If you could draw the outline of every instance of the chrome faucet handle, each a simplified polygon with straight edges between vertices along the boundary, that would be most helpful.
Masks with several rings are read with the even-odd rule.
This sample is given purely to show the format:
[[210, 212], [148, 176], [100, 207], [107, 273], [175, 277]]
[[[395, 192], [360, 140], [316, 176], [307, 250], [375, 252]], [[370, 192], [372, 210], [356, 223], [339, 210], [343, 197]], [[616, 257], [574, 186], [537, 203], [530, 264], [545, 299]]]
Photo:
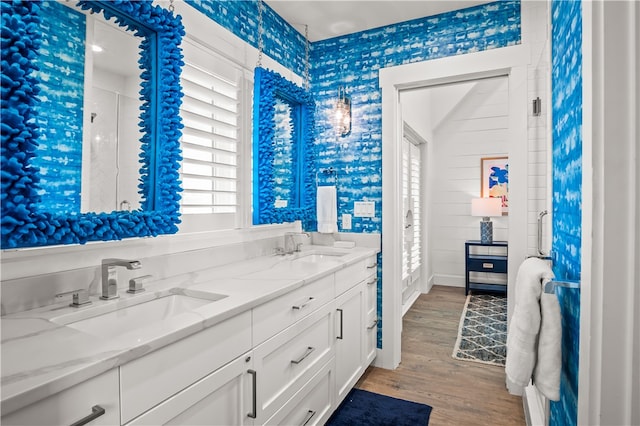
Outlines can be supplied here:
[[136, 277], [129, 280], [129, 288], [126, 293], [136, 294], [145, 291], [143, 285], [150, 281], [153, 275], [143, 275], [145, 276]]
[[89, 293], [87, 289], [78, 289], [70, 291], [61, 293], [55, 295], [56, 298], [61, 297], [72, 294], [72, 303], [69, 304], [69, 306], [74, 307], [78, 307], [91, 304], [92, 303], [89, 299]]

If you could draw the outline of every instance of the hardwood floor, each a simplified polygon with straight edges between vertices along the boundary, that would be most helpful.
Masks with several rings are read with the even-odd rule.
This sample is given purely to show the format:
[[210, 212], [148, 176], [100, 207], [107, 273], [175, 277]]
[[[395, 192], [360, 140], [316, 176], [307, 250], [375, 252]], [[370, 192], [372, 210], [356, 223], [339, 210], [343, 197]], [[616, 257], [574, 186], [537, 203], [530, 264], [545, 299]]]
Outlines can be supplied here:
[[433, 407], [430, 417], [430, 426], [451, 425], [526, 425], [521, 397], [511, 395], [506, 391], [504, 368], [472, 362], [457, 360], [451, 357], [457, 334], [459, 321], [465, 302], [464, 288], [434, 286], [429, 294], [422, 294], [403, 319], [402, 357], [400, 366], [394, 371], [370, 367], [355, 386], [362, 389], [399, 398], [427, 404]]

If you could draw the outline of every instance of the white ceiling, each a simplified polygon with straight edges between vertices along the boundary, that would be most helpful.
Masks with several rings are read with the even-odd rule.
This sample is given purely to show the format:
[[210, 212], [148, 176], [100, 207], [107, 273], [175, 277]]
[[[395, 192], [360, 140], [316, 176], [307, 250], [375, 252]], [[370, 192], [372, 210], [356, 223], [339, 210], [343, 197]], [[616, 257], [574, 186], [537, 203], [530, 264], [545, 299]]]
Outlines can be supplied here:
[[491, 3], [489, 1], [447, 0], [345, 0], [264, 0], [272, 9], [304, 35], [304, 26], [308, 24], [309, 38], [312, 42], [410, 20], [475, 6], [480, 4]]

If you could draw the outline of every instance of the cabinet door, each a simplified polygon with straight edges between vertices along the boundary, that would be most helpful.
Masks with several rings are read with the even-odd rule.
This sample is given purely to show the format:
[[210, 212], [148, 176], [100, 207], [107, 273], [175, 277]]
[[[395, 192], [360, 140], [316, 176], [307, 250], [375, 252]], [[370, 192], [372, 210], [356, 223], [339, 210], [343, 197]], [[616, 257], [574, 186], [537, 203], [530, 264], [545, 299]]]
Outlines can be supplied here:
[[363, 302], [364, 282], [362, 282], [336, 299], [336, 370], [337, 404], [339, 404], [354, 385], [364, 370], [363, 363], [364, 352], [363, 347], [364, 321], [363, 308]]
[[248, 353], [239, 357], [230, 363], [200, 380], [132, 421], [127, 425], [254, 425], [253, 418], [249, 415], [255, 415], [255, 392], [252, 374], [253, 361], [252, 354]]
[[[120, 425], [119, 388], [117, 368], [100, 375], [26, 407], [7, 415], [2, 415], [1, 425], [27, 425], [31, 426], [44, 425], [56, 425], [73, 424], [94, 414], [94, 419], [84, 424], [91, 425]], [[101, 408], [96, 408], [94, 413], [92, 407], [98, 406]], [[103, 408], [105, 413], [100, 414]]]
[[332, 406], [333, 394], [335, 386], [334, 379], [334, 359], [332, 359], [318, 373], [275, 414], [264, 425], [273, 426], [280, 425], [307, 426], [324, 425], [332, 413]]

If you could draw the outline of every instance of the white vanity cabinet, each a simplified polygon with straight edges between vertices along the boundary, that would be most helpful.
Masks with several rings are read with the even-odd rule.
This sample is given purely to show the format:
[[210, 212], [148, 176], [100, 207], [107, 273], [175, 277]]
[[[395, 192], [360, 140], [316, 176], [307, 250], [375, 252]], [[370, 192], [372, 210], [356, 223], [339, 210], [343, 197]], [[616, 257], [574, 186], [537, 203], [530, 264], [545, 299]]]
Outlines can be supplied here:
[[100, 425], [107, 425], [111, 426], [120, 424], [119, 385], [118, 372], [116, 368], [16, 411], [2, 416], [1, 424], [6, 426], [15, 425], [35, 426], [42, 425], [69, 425], [73, 424]]
[[2, 425], [35, 425], [72, 424], [84, 418], [87, 425], [276, 425], [323, 425], [351, 389], [375, 356], [376, 316], [376, 256], [372, 255], [298, 287], [275, 298], [151, 352], [144, 345], [136, 348], [144, 354], [112, 370], [2, 417]]
[[235, 425], [241, 426], [255, 424], [252, 417], [255, 412], [253, 391], [254, 387], [252, 370], [253, 362], [250, 352], [237, 358], [233, 361], [187, 388], [130, 422], [127, 426], [152, 425], [218, 425], [222, 426]]

